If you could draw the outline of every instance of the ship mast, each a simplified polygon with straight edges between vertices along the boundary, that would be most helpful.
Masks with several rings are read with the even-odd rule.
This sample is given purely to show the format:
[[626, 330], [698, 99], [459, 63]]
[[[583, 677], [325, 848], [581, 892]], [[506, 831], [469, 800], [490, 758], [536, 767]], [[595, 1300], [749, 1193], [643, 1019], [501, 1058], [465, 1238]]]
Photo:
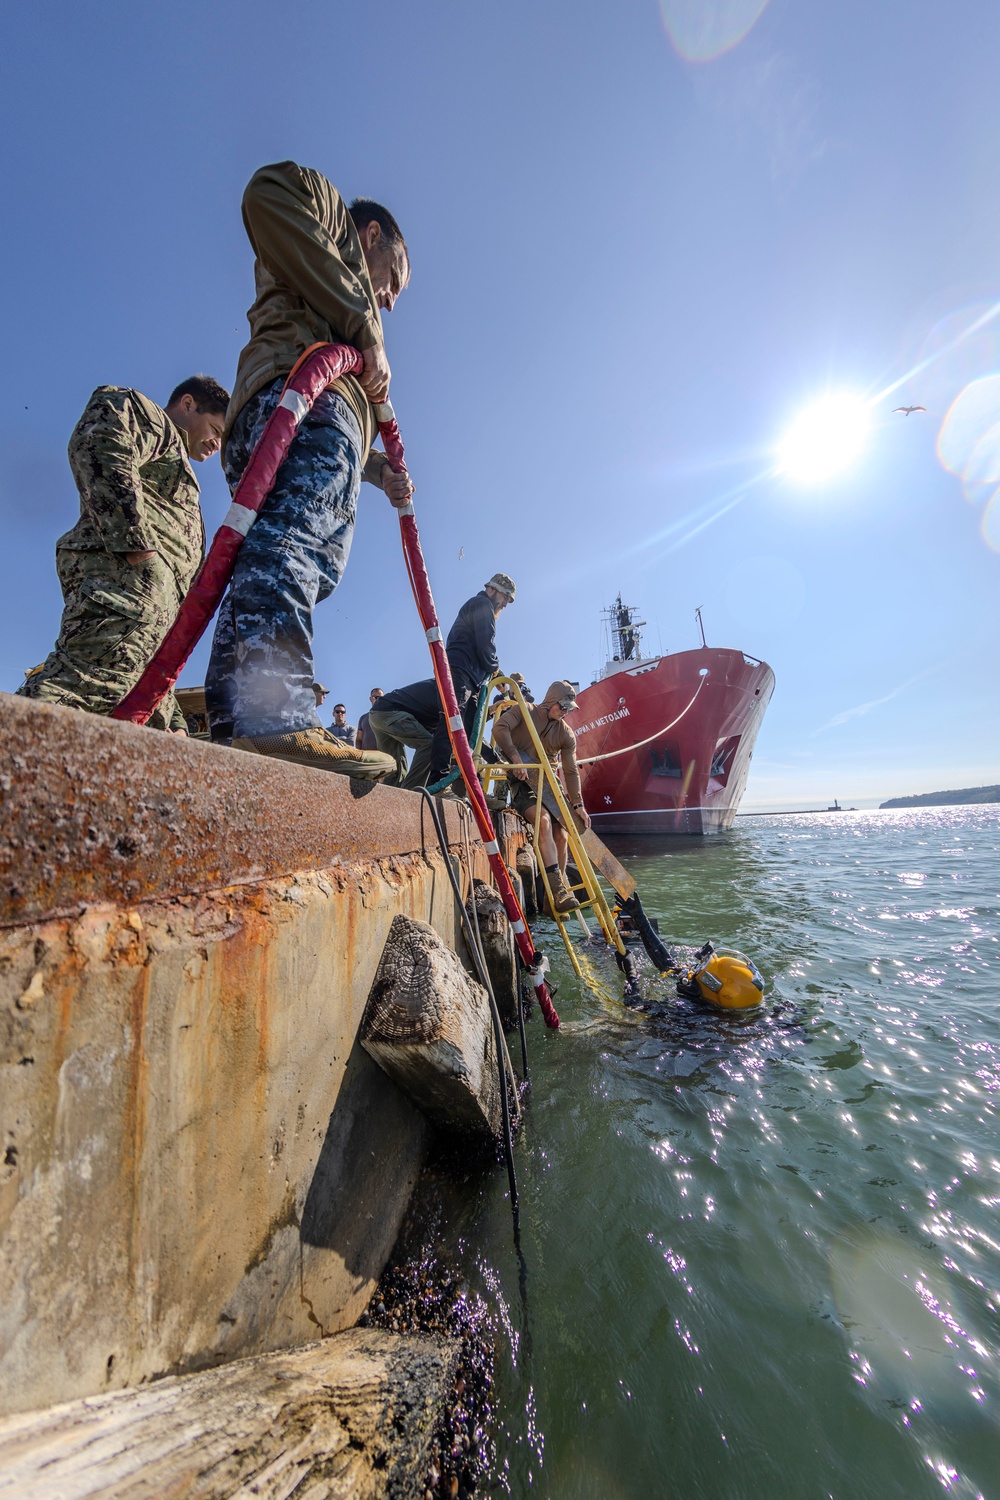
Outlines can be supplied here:
[[647, 623], [637, 618], [637, 607], [624, 604], [620, 592], [611, 606], [604, 609], [602, 613], [605, 635], [606, 664], [602, 676], [619, 669], [623, 662], [638, 662], [643, 659], [641, 629]]

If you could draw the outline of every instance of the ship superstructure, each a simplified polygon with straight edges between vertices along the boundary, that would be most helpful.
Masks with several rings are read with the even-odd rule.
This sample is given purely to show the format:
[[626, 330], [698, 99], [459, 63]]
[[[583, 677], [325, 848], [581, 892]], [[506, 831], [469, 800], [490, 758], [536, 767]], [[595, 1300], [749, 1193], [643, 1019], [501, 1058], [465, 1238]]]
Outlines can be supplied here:
[[642, 621], [635, 606], [625, 604], [620, 593], [604, 614], [607, 645], [606, 660], [591, 685], [578, 693], [579, 708], [566, 719], [576, 732], [585, 802], [597, 830], [602, 833], [717, 833], [731, 826], [744, 791], [756, 736], [774, 688], [774, 674], [767, 664], [739, 650], [707, 646], [698, 611], [702, 645], [692, 650], [647, 657], [642, 650]]

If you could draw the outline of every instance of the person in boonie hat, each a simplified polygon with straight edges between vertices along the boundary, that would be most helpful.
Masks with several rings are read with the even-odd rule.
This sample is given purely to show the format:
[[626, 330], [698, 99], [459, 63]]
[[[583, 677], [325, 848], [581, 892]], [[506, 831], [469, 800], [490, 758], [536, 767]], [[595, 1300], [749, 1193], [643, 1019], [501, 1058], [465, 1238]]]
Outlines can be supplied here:
[[[574, 685], [567, 680], [558, 680], [551, 684], [540, 705], [530, 705], [528, 711], [546, 755], [554, 767], [561, 765], [567, 798], [578, 827], [589, 828], [590, 818], [585, 809], [576, 757], [576, 737], [571, 727], [563, 722], [564, 716], [578, 707]], [[533, 826], [539, 773], [520, 767], [519, 762], [536, 760], [536, 753], [521, 708], [516, 705], [500, 715], [494, 726], [493, 746], [512, 767], [507, 773], [510, 784], [512, 807]], [[549, 878], [555, 912], [561, 916], [576, 909], [580, 905], [565, 882], [569, 840], [554, 801], [543, 802], [539, 826], [539, 852]]]
[[516, 593], [516, 585], [510, 576], [502, 572], [496, 572], [484, 586], [484, 591], [489, 595], [493, 593], [499, 593], [505, 596], [504, 601], [498, 607], [503, 608], [506, 603], [513, 603]]
[[[513, 601], [516, 591], [514, 580], [505, 573], [497, 571], [478, 594], [463, 604], [448, 634], [446, 648], [459, 710], [462, 714], [467, 733], [471, 733], [480, 692], [486, 682], [499, 672], [499, 663], [496, 650], [496, 622], [501, 610]], [[451, 761], [451, 747], [446, 721], [442, 713], [434, 738], [429, 784], [433, 785], [447, 774]]]

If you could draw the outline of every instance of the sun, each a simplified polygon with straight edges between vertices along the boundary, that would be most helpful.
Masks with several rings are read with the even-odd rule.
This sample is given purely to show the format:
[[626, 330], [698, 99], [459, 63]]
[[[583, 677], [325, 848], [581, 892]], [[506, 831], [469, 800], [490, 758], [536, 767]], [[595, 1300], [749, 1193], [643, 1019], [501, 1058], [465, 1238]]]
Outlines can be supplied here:
[[863, 450], [870, 425], [869, 408], [861, 398], [850, 394], [834, 394], [826, 397], [803, 411], [795, 420], [779, 446], [778, 454], [780, 471], [791, 479], [806, 483], [818, 483], [832, 478], [846, 469], [857, 459]]

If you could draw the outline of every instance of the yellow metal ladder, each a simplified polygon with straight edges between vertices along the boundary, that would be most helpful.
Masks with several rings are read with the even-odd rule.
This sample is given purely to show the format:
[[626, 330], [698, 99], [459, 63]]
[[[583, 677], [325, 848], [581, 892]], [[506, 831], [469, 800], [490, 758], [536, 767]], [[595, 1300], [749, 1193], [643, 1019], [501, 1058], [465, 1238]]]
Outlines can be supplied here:
[[530, 712], [531, 707], [524, 698], [517, 682], [499, 673], [483, 690], [487, 695], [500, 686], [511, 691], [514, 703], [507, 703], [501, 711], [516, 704], [520, 709], [537, 758], [535, 762], [518, 762], [516, 766], [499, 761], [489, 762], [482, 758], [482, 743], [487, 715], [482, 716], [482, 726], [475, 747], [477, 769], [487, 794], [492, 783], [506, 783], [511, 769], [540, 771], [535, 795], [534, 844], [537, 858], [544, 788], [548, 787], [567, 835], [570, 854], [581, 880], [570, 888], [580, 902], [580, 910], [566, 914], [556, 913], [548, 873], [539, 857], [539, 867], [548, 901], [549, 911], [556, 921], [568, 955], [578, 978], [608, 998], [614, 999], [603, 982], [570, 941], [568, 924], [570, 917], [575, 917], [589, 940], [594, 936], [583, 913], [588, 907], [606, 943], [624, 957], [627, 949], [568, 803], [563, 786], [545, 752]]

